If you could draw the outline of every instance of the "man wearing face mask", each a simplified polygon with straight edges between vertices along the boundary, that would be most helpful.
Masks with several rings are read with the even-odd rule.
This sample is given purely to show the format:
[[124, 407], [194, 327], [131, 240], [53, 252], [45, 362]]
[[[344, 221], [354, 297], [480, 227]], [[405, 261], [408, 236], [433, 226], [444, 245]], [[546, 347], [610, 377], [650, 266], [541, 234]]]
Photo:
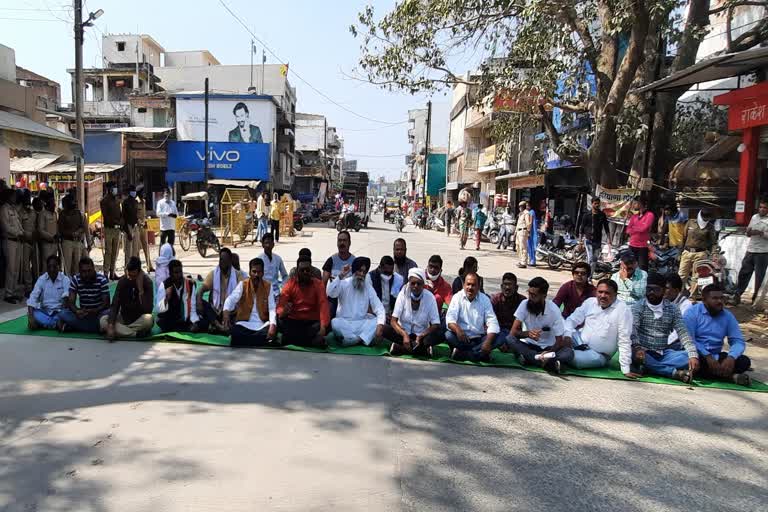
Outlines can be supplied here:
[[138, 217], [138, 203], [136, 199], [137, 195], [135, 184], [128, 187], [128, 196], [122, 201], [122, 206], [124, 241], [124, 251], [126, 266], [131, 257], [139, 256], [140, 247], [139, 232], [138, 226], [139, 222]]
[[390, 327], [394, 334], [391, 338], [390, 354], [394, 356], [408, 354], [431, 357], [433, 353], [433, 347], [440, 342], [439, 335], [441, 324], [436, 300], [433, 294], [425, 288], [426, 278], [423, 269], [415, 268], [409, 271], [408, 284], [399, 292], [390, 323]]
[[[569, 363], [574, 357], [572, 347], [564, 340], [565, 326], [559, 307], [547, 298], [549, 284], [543, 277], [536, 277], [528, 282], [528, 299], [523, 300], [515, 313], [515, 317], [509, 342], [511, 349], [518, 354], [518, 362], [522, 365], [539, 365], [547, 370], [557, 374], [561, 373], [562, 365]], [[523, 331], [523, 325], [528, 329]]]
[[116, 264], [120, 243], [120, 237], [123, 225], [123, 220], [119, 202], [117, 198], [118, 188], [114, 182], [110, 182], [106, 184], [107, 189], [107, 193], [101, 201], [100, 206], [103, 219], [104, 239], [104, 256], [103, 273], [111, 280], [117, 280], [116, 269]]
[[66, 195], [62, 200], [62, 209], [58, 218], [58, 229], [61, 240], [63, 267], [63, 271], [70, 277], [74, 276], [78, 271], [78, 263], [81, 257], [83, 245], [82, 240], [85, 229], [85, 224], [84, 217], [76, 207], [75, 200], [72, 195]]
[[[351, 266], [352, 278], [346, 279], [348, 271], [342, 270], [337, 279], [329, 281], [326, 288], [327, 297], [338, 299], [337, 315], [331, 322], [332, 329], [337, 336], [341, 338], [343, 346], [349, 346], [362, 343], [369, 347], [373, 342], [374, 337], [381, 337], [386, 320], [385, 310], [374, 289], [366, 280], [366, 275], [370, 266], [370, 259], [365, 257], [357, 257]], [[373, 311], [373, 314], [368, 313], [369, 309]]]
[[[684, 314], [683, 319], [699, 353], [701, 367], [700, 374], [706, 377], [721, 380], [732, 381], [740, 385], [747, 386], [751, 385], [751, 379], [746, 372], [751, 366], [751, 360], [744, 354], [746, 345], [737, 320], [733, 314], [724, 308], [723, 288], [716, 283], [705, 287], [702, 291], [702, 302], [693, 306]], [[728, 352], [724, 352], [724, 342], [727, 337], [729, 348]]]
[[57, 220], [55, 212], [55, 202], [53, 196], [48, 194], [42, 195], [32, 204], [37, 213], [36, 219], [35, 236], [37, 241], [38, 263], [38, 268], [43, 268], [48, 259], [48, 257], [57, 253], [57, 245], [56, 241], [57, 229]]
[[156, 206], [156, 212], [160, 221], [160, 228], [161, 232], [160, 239], [160, 246], [168, 242], [173, 247], [175, 239], [176, 219], [178, 216], [178, 211], [176, 203], [170, 197], [170, 190], [166, 187], [163, 191], [163, 198], [159, 200]]
[[679, 274], [684, 287], [688, 287], [691, 297], [696, 293], [697, 283], [697, 279], [691, 279], [689, 285], [689, 279], [694, 272], [694, 269], [698, 261], [709, 258], [710, 251], [716, 250], [717, 246], [717, 236], [709, 214], [706, 210], [701, 210], [698, 214], [697, 218], [689, 220], [684, 227], [682, 244], [683, 250], [680, 257]]
[[429, 258], [427, 269], [425, 286], [435, 297], [441, 318], [444, 318], [444, 311], [450, 303], [453, 294], [452, 287], [442, 276], [443, 259], [438, 255], [434, 255]]
[[391, 256], [386, 255], [381, 258], [378, 268], [373, 270], [366, 275], [366, 280], [373, 288], [377, 296], [382, 303], [386, 314], [387, 326], [389, 325], [389, 321], [399, 293], [403, 285], [403, 280], [401, 276], [394, 272], [394, 262]]
[[[633, 322], [632, 335], [633, 363], [649, 373], [676, 379], [689, 384], [699, 367], [699, 362], [697, 349], [689, 334], [678, 307], [664, 299], [666, 281], [663, 276], [653, 273], [648, 276], [645, 298], [632, 305]], [[669, 334], [676, 332], [684, 349], [678, 350], [668, 345]]]

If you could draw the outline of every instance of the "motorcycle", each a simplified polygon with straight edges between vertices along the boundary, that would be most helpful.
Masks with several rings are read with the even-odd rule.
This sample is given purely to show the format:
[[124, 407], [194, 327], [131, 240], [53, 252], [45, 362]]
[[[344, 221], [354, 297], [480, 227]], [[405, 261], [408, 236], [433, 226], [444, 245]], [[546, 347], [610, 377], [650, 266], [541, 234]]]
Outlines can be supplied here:
[[193, 219], [189, 221], [189, 227], [190, 231], [196, 233], [196, 246], [201, 257], [206, 257], [208, 248], [212, 248], [217, 255], [221, 251], [221, 246], [219, 241], [211, 226], [211, 221], [207, 218], [201, 218], [199, 219]]
[[293, 226], [296, 231], [300, 231], [303, 229], [304, 225], [304, 220], [303, 216], [301, 212], [294, 212], [293, 217]]
[[354, 229], [355, 232], [359, 232], [362, 226], [362, 223], [360, 218], [357, 214], [353, 213], [348, 213], [343, 216], [340, 216], [336, 223], [336, 228], [338, 232], [345, 230]]
[[664, 275], [678, 271], [679, 266], [680, 250], [675, 247], [671, 247], [663, 249], [655, 245], [651, 247], [651, 253], [649, 259], [649, 267], [651, 271]]
[[405, 225], [405, 218], [401, 211], [398, 211], [394, 216], [394, 221], [396, 228], [397, 232], [403, 232]]
[[481, 234], [483, 240], [495, 245], [498, 244], [501, 219], [499, 215], [494, 214], [489, 216]]
[[574, 239], [567, 239], [561, 235], [551, 235], [544, 233], [536, 250], [536, 257], [546, 262], [550, 269], [557, 270], [566, 265], [572, 268], [575, 263], [587, 260], [586, 249], [582, 241]]

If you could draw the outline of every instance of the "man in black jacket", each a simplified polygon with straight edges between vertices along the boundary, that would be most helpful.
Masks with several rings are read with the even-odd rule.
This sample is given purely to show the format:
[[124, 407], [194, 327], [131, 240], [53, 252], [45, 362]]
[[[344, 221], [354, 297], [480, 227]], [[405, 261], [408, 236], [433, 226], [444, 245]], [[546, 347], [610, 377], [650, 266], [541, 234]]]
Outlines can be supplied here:
[[600, 199], [594, 196], [591, 202], [591, 210], [587, 212], [582, 216], [577, 229], [577, 237], [583, 237], [585, 240], [585, 246], [587, 250], [589, 262], [592, 268], [592, 273], [594, 274], [597, 261], [601, 252], [602, 240], [602, 235], [604, 231], [610, 241], [610, 235], [608, 221], [606, 216], [600, 209]]
[[395, 303], [397, 297], [403, 285], [403, 281], [402, 276], [394, 271], [394, 259], [390, 256], [386, 255], [381, 258], [379, 266], [375, 269], [369, 272], [365, 279], [371, 284], [384, 307], [386, 314], [386, 323], [384, 327], [384, 338], [391, 339], [390, 335], [395, 335], [393, 330], [390, 325], [391, 316]]

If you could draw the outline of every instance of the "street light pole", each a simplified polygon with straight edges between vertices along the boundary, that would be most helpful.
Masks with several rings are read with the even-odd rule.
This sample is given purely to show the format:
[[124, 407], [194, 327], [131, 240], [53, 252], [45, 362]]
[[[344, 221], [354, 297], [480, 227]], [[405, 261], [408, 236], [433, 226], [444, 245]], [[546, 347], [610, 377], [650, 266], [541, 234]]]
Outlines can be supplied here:
[[[82, 54], [84, 29], [82, 21], [82, 0], [74, 0], [74, 26], [75, 48], [75, 92], [74, 96], [75, 108], [75, 123], [76, 137], [80, 142], [84, 150], [83, 102]], [[75, 156], [76, 168], [77, 204], [81, 213], [86, 213], [85, 196], [84, 169], [84, 156]]]

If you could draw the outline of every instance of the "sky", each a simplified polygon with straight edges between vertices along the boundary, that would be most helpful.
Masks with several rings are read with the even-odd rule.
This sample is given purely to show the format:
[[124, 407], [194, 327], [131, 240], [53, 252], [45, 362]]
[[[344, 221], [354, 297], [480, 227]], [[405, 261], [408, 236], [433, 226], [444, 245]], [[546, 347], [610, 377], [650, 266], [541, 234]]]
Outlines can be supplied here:
[[[385, 176], [391, 179], [399, 175], [410, 147], [407, 136], [408, 124], [388, 125], [365, 119], [359, 116], [390, 123], [407, 121], [408, 109], [425, 108], [428, 96], [386, 91], [368, 83], [348, 78], [358, 62], [360, 42], [348, 31], [367, 2], [356, 0], [340, 0], [320, 3], [315, 0], [296, 0], [269, 2], [246, 0], [225, 0], [227, 4], [273, 52], [316, 88], [335, 101], [358, 115], [348, 112], [319, 95], [289, 71], [289, 81], [297, 90], [299, 112], [324, 114], [344, 138], [346, 158], [358, 160], [358, 170], [368, 170], [372, 177]], [[169, 51], [208, 49], [222, 64], [248, 64], [251, 35], [222, 7], [218, 0], [84, 0], [84, 13], [104, 9], [104, 14], [86, 32], [84, 48], [84, 67], [99, 67], [101, 63], [101, 34], [106, 33], [147, 33]], [[71, 0], [0, 0], [0, 43], [15, 49], [17, 65], [58, 81], [62, 87], [62, 103], [72, 103], [69, 69], [74, 68], [74, 49]], [[447, 147], [447, 114], [442, 127], [433, 139], [433, 145]], [[450, 91], [442, 91], [430, 98], [447, 112], [450, 99]], [[391, 9], [395, 2], [382, 0], [370, 0], [379, 15]], [[279, 62], [268, 54], [268, 63]]]

